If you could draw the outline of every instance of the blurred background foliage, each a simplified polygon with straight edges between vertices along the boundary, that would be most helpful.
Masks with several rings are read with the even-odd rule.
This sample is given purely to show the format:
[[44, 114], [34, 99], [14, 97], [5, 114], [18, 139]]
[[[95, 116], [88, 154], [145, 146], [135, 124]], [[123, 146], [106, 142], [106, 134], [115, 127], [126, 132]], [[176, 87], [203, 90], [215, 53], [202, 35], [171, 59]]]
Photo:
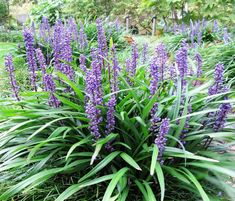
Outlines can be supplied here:
[[195, 20], [206, 18], [207, 20], [216, 19], [221, 23], [227, 25], [233, 25], [235, 22], [235, 0], [127, 0], [73, 0], [0, 0], [0, 22], [6, 21], [6, 18], [11, 16], [10, 7], [17, 5], [21, 6], [27, 3], [31, 5], [31, 16], [36, 22], [41, 20], [42, 16], [47, 16], [50, 20], [52, 24], [56, 19], [65, 17], [72, 16], [76, 19], [84, 19], [86, 18], [93, 19], [101, 16], [113, 18], [118, 18], [124, 23], [125, 16], [129, 15], [131, 17], [131, 21], [143, 27], [147, 30], [153, 16], [157, 16], [157, 22], [166, 25], [174, 23], [179, 23], [183, 22], [188, 23], [190, 19]]

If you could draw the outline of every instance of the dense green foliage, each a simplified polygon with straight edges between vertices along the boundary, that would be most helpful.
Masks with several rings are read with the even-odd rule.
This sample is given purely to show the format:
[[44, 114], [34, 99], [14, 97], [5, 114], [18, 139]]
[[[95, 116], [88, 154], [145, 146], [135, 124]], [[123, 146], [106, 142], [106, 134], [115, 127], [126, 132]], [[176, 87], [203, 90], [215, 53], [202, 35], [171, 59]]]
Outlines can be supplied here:
[[65, 1], [63, 0], [53, 0], [51, 1], [38, 1], [38, 4], [33, 7], [31, 14], [33, 16], [33, 20], [37, 23], [41, 22], [43, 16], [45, 16], [49, 19], [52, 24], [58, 19], [61, 17], [62, 7], [64, 5]]
[[226, 0], [228, 1], [221, 0], [215, 1], [201, 0], [203, 1], [193, 0], [188, 1], [186, 0], [157, 0], [118, 0], [120, 1], [113, 0], [109, 1], [105, 0], [80, 0], [76, 1], [70, 0], [61, 0], [57, 1], [51, 0], [53, 1], [38, 1], [38, 5], [33, 8], [32, 14], [36, 21], [40, 21], [42, 16], [46, 16], [50, 18], [52, 23], [59, 18], [73, 15], [77, 19], [84, 19], [88, 18], [93, 19], [99, 16], [110, 17], [114, 19], [119, 18], [123, 23], [128, 14], [131, 18], [131, 23], [135, 25], [136, 24], [148, 32], [151, 30], [151, 18], [156, 15], [158, 24], [168, 26], [174, 23], [180, 23], [182, 22], [189, 23], [190, 19], [195, 20], [205, 18], [209, 20], [216, 19], [222, 24], [226, 24], [231, 26], [235, 23], [234, 19], [235, 19], [234, 15], [235, 11], [234, 0]]
[[22, 33], [19, 31], [10, 31], [6, 32], [1, 32], [0, 35], [0, 42], [11, 42], [15, 43], [14, 42], [16, 43], [23, 42], [23, 40]]
[[[131, 57], [130, 49], [120, 45], [120, 50], [117, 56], [121, 70], [119, 74], [119, 90], [115, 92], [117, 99], [117, 104], [115, 108], [115, 116], [116, 122], [114, 131], [109, 135], [105, 136], [105, 127], [107, 123], [107, 103], [112, 94], [109, 87], [109, 71], [105, 66], [102, 70], [102, 84], [104, 104], [100, 107], [103, 120], [99, 127], [102, 136], [98, 141], [94, 141], [89, 129], [89, 121], [85, 109], [86, 104], [85, 79], [86, 75], [78, 66], [76, 53], [71, 64], [76, 72], [76, 79], [72, 81], [54, 69], [51, 62], [46, 69], [56, 78], [57, 91], [56, 96], [61, 102], [60, 108], [52, 108], [47, 104], [49, 93], [43, 91], [43, 81], [39, 75], [38, 83], [39, 89], [36, 93], [27, 88], [21, 88], [20, 96], [21, 100], [16, 102], [9, 96], [2, 98], [0, 110], [0, 184], [0, 200], [52, 200], [61, 201], [66, 199], [73, 200], [100, 200], [105, 201], [116, 200], [120, 201], [131, 200], [141, 201], [170, 200], [182, 200], [193, 201], [201, 199], [205, 201], [211, 200], [215, 201], [233, 199], [235, 190], [226, 182], [235, 177], [234, 156], [229, 150], [229, 143], [234, 142], [234, 117], [230, 113], [224, 128], [218, 132], [212, 130], [220, 104], [230, 102], [234, 108], [233, 90], [208, 96], [208, 89], [213, 83], [212, 79], [208, 81], [214, 71], [214, 65], [205, 65], [204, 72], [200, 79], [193, 75], [187, 77], [186, 91], [182, 90], [180, 76], [170, 77], [167, 68], [164, 81], [160, 81], [155, 95], [151, 97], [149, 87], [151, 81], [149, 67], [149, 63], [142, 64], [139, 60], [136, 73], [133, 77], [128, 76], [124, 60]], [[154, 143], [156, 135], [149, 131], [151, 124], [150, 112], [155, 102], [159, 103], [156, 115], [163, 119], [170, 118], [170, 130], [167, 136], [167, 144], [164, 153], [164, 162], [162, 166], [157, 159], [159, 152], [158, 148]], [[185, 140], [187, 144], [182, 144], [180, 137], [187, 120], [189, 123], [188, 132]], [[189, 63], [189, 68], [196, 69], [192, 53]], [[113, 65], [111, 57], [107, 57], [104, 62], [104, 66]], [[86, 32], [90, 41], [89, 46], [96, 46], [96, 43]], [[113, 147], [112, 151], [106, 149], [106, 145], [111, 143]], [[69, 92], [64, 90], [68, 84], [72, 90]], [[171, 60], [174, 60], [175, 52], [171, 51]], [[195, 86], [195, 80], [200, 80], [200, 86]], [[113, 47], [112, 39], [110, 39], [109, 50]], [[217, 196], [218, 192], [222, 192], [223, 198]], [[89, 50], [85, 57], [90, 60]], [[189, 113], [189, 105], [193, 107]], [[88, 61], [87, 69], [91, 68]], [[182, 98], [186, 101], [181, 105]], [[208, 74], [208, 68], [212, 72]], [[232, 79], [227, 85], [231, 85]], [[154, 125], [159, 127], [161, 123]], [[223, 98], [228, 96], [228, 100]], [[220, 141], [228, 143], [224, 144]]]
[[0, 22], [3, 22], [5, 20], [9, 13], [9, 10], [7, 0], [0, 0]]

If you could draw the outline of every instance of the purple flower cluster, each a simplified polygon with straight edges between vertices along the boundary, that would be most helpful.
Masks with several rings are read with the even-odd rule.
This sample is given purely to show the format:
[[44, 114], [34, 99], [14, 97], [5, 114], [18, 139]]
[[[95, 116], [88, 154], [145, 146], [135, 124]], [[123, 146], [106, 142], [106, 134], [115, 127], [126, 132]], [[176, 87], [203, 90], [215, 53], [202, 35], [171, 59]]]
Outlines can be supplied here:
[[131, 64], [130, 75], [132, 77], [134, 77], [136, 73], [137, 63], [138, 57], [139, 57], [138, 53], [138, 49], [137, 44], [133, 43], [135, 44], [132, 44], [132, 53], [131, 57], [132, 56], [131, 60]]
[[77, 43], [78, 43], [78, 38], [79, 38], [78, 34], [78, 30], [76, 22], [74, 18], [70, 17], [67, 22], [68, 27], [68, 31], [69, 31], [73, 40]]
[[71, 41], [72, 39], [69, 30], [66, 30], [61, 20], [58, 20], [55, 25], [54, 28], [53, 50], [54, 54], [54, 60], [56, 69], [66, 75], [70, 80], [74, 80], [74, 78], [75, 74], [73, 68], [68, 64], [72, 62], [72, 52]]
[[203, 21], [202, 24], [199, 20], [195, 22], [194, 23], [191, 19], [190, 22], [190, 38], [192, 46], [195, 47], [195, 41], [197, 38], [197, 44], [200, 44], [202, 40], [202, 35], [203, 29], [202, 25], [203, 27]]
[[214, 20], [213, 25], [213, 32], [215, 33], [219, 31], [219, 27], [218, 22], [217, 20]]
[[229, 41], [230, 40], [229, 37], [228, 31], [226, 27], [224, 28], [223, 39], [225, 44], [227, 44]]
[[7, 73], [8, 71], [11, 87], [13, 92], [14, 98], [18, 101], [20, 101], [19, 94], [18, 96], [19, 90], [19, 86], [17, 85], [14, 71], [15, 70], [14, 67], [12, 59], [12, 57], [13, 56], [9, 55], [5, 57], [5, 66]]
[[64, 32], [64, 36], [62, 42], [61, 52], [60, 59], [62, 60], [61, 67], [60, 71], [67, 76], [70, 80], [74, 80], [75, 73], [71, 65], [68, 64], [72, 62], [72, 55], [71, 38], [70, 34], [67, 30]]
[[157, 65], [159, 66], [160, 74], [159, 76], [163, 82], [164, 78], [164, 73], [166, 66], [167, 60], [168, 62], [168, 57], [165, 45], [162, 43], [158, 45], [156, 49], [156, 59]]
[[115, 115], [114, 117], [116, 102], [116, 98], [115, 94], [112, 94], [110, 99], [109, 100], [107, 105], [108, 107], [107, 115], [107, 119], [106, 132], [105, 130], [106, 135], [108, 135], [114, 130], [115, 124]]
[[121, 28], [121, 24], [118, 18], [117, 17], [114, 23], [115, 28], [116, 32], [119, 32]]
[[101, 122], [102, 122], [101, 111], [97, 106], [98, 106], [100, 102], [96, 100], [97, 94], [97, 88], [96, 84], [97, 80], [95, 75], [93, 69], [92, 70], [88, 70], [86, 74], [86, 114], [90, 121], [89, 124], [90, 124], [89, 128], [91, 132], [92, 136], [93, 134], [96, 140], [100, 138], [101, 135], [98, 127]]
[[[112, 94], [107, 106], [108, 106], [107, 119], [106, 134], [110, 134], [114, 129], [115, 123], [115, 117], [114, 115], [116, 103], [116, 95], [114, 94]], [[111, 50], [112, 56], [112, 61], [113, 65], [112, 72], [112, 78], [110, 84], [110, 89], [111, 93], [118, 91], [118, 78], [119, 66], [116, 55], [115, 47], [113, 46]]]
[[181, 32], [183, 35], [186, 31], [186, 27], [184, 23], [182, 23], [181, 28]]
[[30, 28], [32, 35], [33, 33], [34, 38], [36, 36], [36, 32], [35, 23], [33, 21]]
[[46, 64], [44, 56], [40, 48], [37, 48], [36, 51], [36, 55], [39, 65], [41, 69], [43, 77], [46, 73]]
[[198, 53], [196, 53], [195, 57], [194, 57], [197, 63], [197, 78], [201, 77], [202, 73], [202, 58], [200, 54]]
[[85, 55], [81, 54], [80, 55], [79, 59], [80, 67], [84, 72], [86, 72], [86, 59]]
[[143, 45], [142, 56], [142, 64], [145, 64], [147, 60], [148, 52], [148, 43], [144, 43]]
[[165, 148], [167, 140], [166, 135], [168, 134], [170, 125], [170, 120], [166, 118], [164, 119], [163, 119], [160, 126], [158, 135], [156, 136], [155, 143], [158, 148], [159, 152], [158, 153], [158, 159], [157, 159], [162, 165], [164, 161], [163, 159], [163, 155]]
[[[202, 74], [202, 59], [200, 54], [198, 53], [196, 53], [194, 58], [197, 64], [197, 69], [196, 74], [197, 78], [200, 78]], [[197, 85], [200, 85], [200, 81], [197, 80], [195, 83], [195, 87]]]
[[131, 71], [132, 67], [131, 63], [131, 59], [126, 59], [125, 64], [126, 64], [126, 68], [127, 78], [126, 78], [129, 85], [133, 85], [132, 84], [130, 80]]
[[58, 106], [59, 108], [60, 102], [56, 97], [54, 94], [56, 90], [56, 86], [54, 80], [53, 82], [53, 78], [52, 75], [46, 74], [45, 74], [43, 78], [44, 82], [45, 90], [46, 91], [50, 93], [50, 98], [49, 96], [48, 104], [52, 107], [57, 108]]
[[188, 56], [188, 51], [186, 45], [183, 43], [181, 48], [177, 51], [176, 58], [176, 62], [179, 72], [181, 80], [182, 86], [183, 89], [186, 84], [185, 76], [186, 77], [188, 73], [188, 59], [187, 54]]
[[101, 137], [99, 130], [99, 125], [102, 121], [101, 110], [96, 106], [101, 106], [103, 103], [102, 81], [101, 69], [101, 65], [100, 61], [97, 56], [97, 50], [93, 49], [91, 53], [92, 55], [92, 61], [91, 65], [92, 69], [86, 71], [86, 111], [87, 115], [90, 120], [90, 126], [89, 128], [91, 132], [94, 136], [96, 140]]
[[150, 97], [151, 99], [153, 95], [154, 96], [157, 90], [159, 75], [158, 68], [159, 70], [158, 65], [156, 59], [157, 58], [153, 58], [151, 63], [150, 66], [150, 78], [151, 76], [150, 85]]
[[195, 33], [193, 22], [194, 21], [190, 20], [190, 34], [191, 44], [194, 45], [194, 41]]
[[223, 92], [224, 89], [223, 84], [223, 78], [224, 68], [223, 64], [219, 63], [218, 63], [215, 68], [214, 77], [214, 84], [209, 88], [208, 93], [209, 95], [213, 95]]
[[174, 63], [170, 66], [169, 71], [169, 73], [172, 80], [175, 80], [176, 78], [176, 74], [175, 63]]
[[88, 45], [87, 37], [85, 33], [83, 24], [81, 21], [80, 23], [79, 38], [79, 40], [80, 48], [83, 52], [84, 50]]
[[219, 110], [216, 115], [216, 119], [213, 127], [214, 131], [216, 132], [224, 128], [225, 123], [227, 118], [228, 113], [230, 113], [232, 109], [232, 107], [230, 103], [224, 103], [220, 105]]
[[107, 58], [108, 54], [108, 50], [106, 38], [105, 33], [105, 31], [102, 25], [102, 22], [100, 18], [99, 17], [96, 21], [97, 32], [98, 42], [98, 50], [100, 51], [98, 51], [100, 59], [101, 59], [103, 65], [104, 59], [105, 58]]
[[[155, 116], [149, 121], [151, 121], [151, 125], [149, 129], [149, 130], [153, 135], [157, 135], [157, 134], [159, 131], [159, 125], [158, 125], [161, 120], [162, 119], [156, 116]], [[157, 103], [156, 106], [155, 108], [157, 108]]]
[[45, 59], [43, 54], [40, 48], [36, 49], [36, 54], [38, 62], [42, 72], [42, 76], [44, 88], [45, 91], [50, 93], [49, 100], [48, 99], [48, 104], [52, 107], [56, 108], [59, 107], [60, 103], [60, 102], [56, 97], [54, 94], [56, 91], [56, 86], [52, 76], [53, 75], [47, 74], [46, 69]]
[[45, 43], [50, 44], [51, 42], [51, 28], [47, 17], [43, 17], [42, 20], [41, 24], [40, 22], [39, 35], [40, 39], [44, 41]]
[[35, 51], [34, 44], [34, 36], [31, 30], [26, 28], [25, 28], [23, 32], [24, 37], [24, 41], [26, 50], [26, 54], [28, 66], [30, 74], [30, 81], [34, 91], [37, 91], [36, 81], [37, 77], [36, 73], [37, 69], [37, 65], [36, 63], [34, 51]]
[[63, 24], [61, 20], [57, 20], [54, 26], [53, 47], [54, 61], [54, 62], [56, 70], [60, 71], [61, 69], [61, 64], [60, 60], [62, 47], [62, 40], [63, 36], [64, 28]]
[[118, 73], [120, 70], [119, 64], [117, 59], [116, 52], [114, 44], [112, 48], [111, 47], [112, 60], [113, 66], [112, 70], [113, 74], [112, 79], [113, 77], [112, 81], [113, 85], [112, 83], [112, 92], [114, 92], [118, 91]]
[[[214, 77], [214, 81], [213, 85], [209, 88], [208, 93], [210, 95], [216, 95], [216, 94], [225, 92], [229, 89], [223, 85], [223, 80], [224, 68], [223, 64], [219, 63], [218, 63], [215, 68]], [[215, 116], [215, 122], [213, 126], [214, 131], [216, 132], [224, 128], [224, 124], [225, 124], [227, 118], [227, 114], [232, 111], [232, 107], [230, 103], [224, 103], [220, 105], [219, 110], [218, 112], [214, 113], [209, 113], [210, 118]], [[205, 121], [204, 125], [208, 122], [206, 121]], [[228, 97], [223, 98], [226, 100], [227, 98]]]

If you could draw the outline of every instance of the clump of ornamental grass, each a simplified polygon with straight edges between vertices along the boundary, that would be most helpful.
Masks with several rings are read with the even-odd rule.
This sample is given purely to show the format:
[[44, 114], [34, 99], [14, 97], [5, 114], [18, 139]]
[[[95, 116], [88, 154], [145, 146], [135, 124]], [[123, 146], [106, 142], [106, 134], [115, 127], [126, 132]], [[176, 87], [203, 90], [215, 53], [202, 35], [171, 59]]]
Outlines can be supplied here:
[[188, 24], [186, 24], [183, 22], [180, 24], [173, 24], [173, 27], [165, 27], [165, 32], [168, 33], [172, 33], [175, 35], [180, 35], [184, 36], [193, 48], [200, 46], [203, 42], [222, 42], [225, 44], [229, 43], [232, 40], [233, 36], [231, 32], [230, 34], [228, 30], [226, 27], [222, 27], [217, 20], [209, 21], [204, 18], [201, 20], [193, 21], [191, 18]]
[[35, 47], [33, 40], [35, 32], [29, 28], [24, 31], [24, 36], [27, 55], [27, 64], [31, 83], [29, 91], [23, 91], [18, 87], [11, 56], [6, 57], [6, 69], [8, 73], [13, 96], [1, 100], [0, 117], [0, 169], [6, 176], [1, 178], [2, 182], [12, 180], [16, 184], [10, 184], [8, 189], [1, 193], [0, 200], [16, 199], [49, 199], [59, 201], [68, 199], [75, 200], [100, 200], [104, 201], [117, 200], [143, 200], [147, 201], [184, 199], [191, 200], [221, 200], [215, 194], [221, 194], [232, 198], [234, 191], [227, 182], [230, 178], [235, 176], [234, 161], [233, 155], [228, 151], [229, 147], [219, 143], [234, 141], [234, 128], [230, 125], [235, 122], [231, 114], [234, 100], [229, 99], [232, 92], [225, 84], [224, 65], [218, 62], [214, 70], [214, 78], [205, 83], [201, 82], [201, 78], [207, 79], [202, 69], [202, 62], [200, 54], [195, 55], [194, 70], [188, 60], [188, 46], [184, 41], [176, 53], [174, 61], [169, 60], [167, 50], [164, 44], [159, 44], [151, 58], [144, 47], [144, 53], [139, 53], [138, 44], [133, 44], [127, 58], [119, 58], [115, 45], [111, 37], [109, 44], [101, 22], [98, 18], [97, 23], [98, 45], [91, 48], [89, 58], [85, 55], [79, 58], [82, 65], [75, 64], [72, 49], [73, 41], [76, 37], [65, 27], [61, 21], [57, 21], [53, 30], [51, 43], [53, 49], [51, 62], [47, 63], [46, 56], [40, 47]]
[[[235, 51], [234, 47], [235, 43], [234, 41], [229, 42], [231, 43], [226, 44], [222, 44], [210, 45], [206, 48], [200, 48], [199, 51], [201, 54], [203, 58], [204, 62], [204, 68], [206, 69], [210, 69], [210, 67], [216, 65], [216, 59], [214, 59], [215, 57], [224, 64], [225, 68], [225, 76], [229, 85], [233, 85], [234, 87], [235, 65]], [[210, 70], [208, 73], [212, 73], [214, 72]]]

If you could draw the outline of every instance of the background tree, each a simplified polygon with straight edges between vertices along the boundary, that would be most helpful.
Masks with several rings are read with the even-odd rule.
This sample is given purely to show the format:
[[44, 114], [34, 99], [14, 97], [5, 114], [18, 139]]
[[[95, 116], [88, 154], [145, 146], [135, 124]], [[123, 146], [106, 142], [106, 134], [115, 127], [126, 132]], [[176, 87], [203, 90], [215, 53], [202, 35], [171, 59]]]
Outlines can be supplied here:
[[0, 23], [5, 21], [6, 19], [9, 15], [9, 1], [7, 0], [0, 0]]

